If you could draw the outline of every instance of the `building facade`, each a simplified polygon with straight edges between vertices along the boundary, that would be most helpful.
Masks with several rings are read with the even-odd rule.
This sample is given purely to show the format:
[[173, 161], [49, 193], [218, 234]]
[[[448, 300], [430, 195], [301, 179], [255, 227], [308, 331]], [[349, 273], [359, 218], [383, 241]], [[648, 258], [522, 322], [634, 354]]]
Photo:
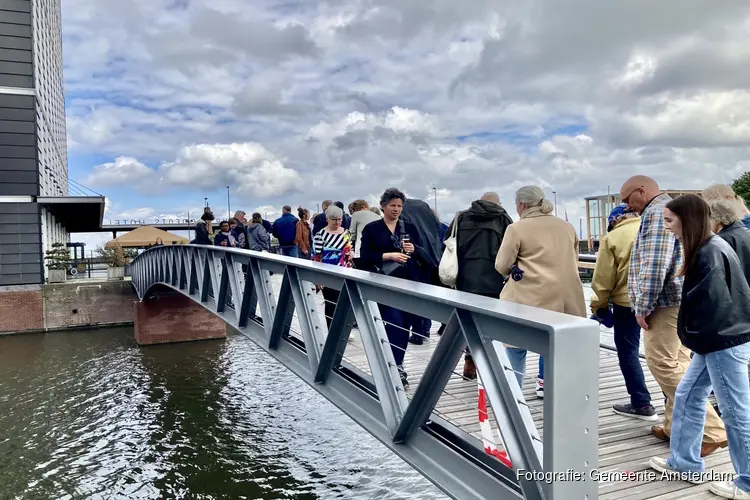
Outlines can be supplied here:
[[67, 197], [68, 184], [63, 76], [60, 0], [0, 0], [0, 285], [43, 284], [45, 273], [43, 254], [52, 242], [68, 242], [68, 232], [52, 210], [39, 201], [39, 197]]

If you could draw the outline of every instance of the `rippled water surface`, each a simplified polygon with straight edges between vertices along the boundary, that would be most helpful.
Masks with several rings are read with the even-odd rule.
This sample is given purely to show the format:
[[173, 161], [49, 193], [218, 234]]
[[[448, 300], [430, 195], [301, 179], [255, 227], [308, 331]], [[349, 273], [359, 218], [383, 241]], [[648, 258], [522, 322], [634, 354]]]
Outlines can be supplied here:
[[0, 499], [157, 498], [346, 499], [444, 499], [439, 491], [320, 396], [239, 334], [226, 340], [137, 348], [130, 328], [89, 331], [0, 337]]

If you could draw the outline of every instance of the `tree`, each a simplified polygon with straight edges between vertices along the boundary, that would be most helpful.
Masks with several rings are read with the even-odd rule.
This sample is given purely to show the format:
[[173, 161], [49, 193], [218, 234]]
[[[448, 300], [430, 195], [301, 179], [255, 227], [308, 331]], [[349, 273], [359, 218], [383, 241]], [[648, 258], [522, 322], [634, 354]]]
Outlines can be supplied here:
[[51, 270], [67, 270], [70, 263], [70, 252], [65, 243], [57, 242], [52, 244], [50, 249], [46, 251], [44, 259], [47, 261], [47, 268]]
[[744, 201], [746, 205], [750, 204], [750, 170], [741, 175], [738, 179], [733, 180], [732, 187], [736, 194], [741, 197]]
[[97, 248], [97, 252], [109, 267], [124, 267], [127, 263], [123, 248], [117, 242], [106, 246], [100, 246]]

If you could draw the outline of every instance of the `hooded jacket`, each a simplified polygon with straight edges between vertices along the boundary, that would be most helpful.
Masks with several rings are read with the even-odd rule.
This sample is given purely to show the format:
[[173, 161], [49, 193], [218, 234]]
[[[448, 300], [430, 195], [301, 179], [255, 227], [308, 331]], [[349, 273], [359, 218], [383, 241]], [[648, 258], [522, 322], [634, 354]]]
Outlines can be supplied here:
[[707, 354], [750, 342], [750, 289], [737, 255], [726, 241], [717, 236], [712, 236], [703, 246], [698, 249], [692, 263], [688, 266], [682, 291], [682, 298], [678, 318], [677, 330], [681, 341], [686, 347], [699, 354]]
[[591, 310], [595, 313], [600, 309], [609, 307], [610, 301], [618, 306], [631, 308], [628, 290], [628, 276], [633, 245], [640, 228], [640, 216], [623, 220], [601, 239], [591, 285], [594, 295], [591, 300]]
[[270, 251], [270, 238], [263, 225], [258, 223], [252, 223], [247, 226], [247, 245], [250, 250], [259, 251]]
[[[499, 296], [503, 286], [504, 277], [495, 270], [495, 260], [503, 240], [506, 230], [513, 222], [503, 207], [499, 204], [483, 200], [472, 201], [471, 208], [458, 214], [457, 236], [457, 248], [459, 268], [458, 277], [456, 286], [458, 290], [477, 294]], [[452, 233], [454, 221], [449, 226], [445, 233], [445, 238], [449, 238]]]
[[421, 200], [415, 199], [407, 199], [403, 204], [403, 210], [400, 218], [405, 222], [414, 226], [419, 237], [421, 244], [425, 251], [426, 255], [426, 260], [425, 264], [437, 270], [442, 254], [442, 250], [443, 246], [440, 237], [440, 222], [433, 211], [427, 203]]

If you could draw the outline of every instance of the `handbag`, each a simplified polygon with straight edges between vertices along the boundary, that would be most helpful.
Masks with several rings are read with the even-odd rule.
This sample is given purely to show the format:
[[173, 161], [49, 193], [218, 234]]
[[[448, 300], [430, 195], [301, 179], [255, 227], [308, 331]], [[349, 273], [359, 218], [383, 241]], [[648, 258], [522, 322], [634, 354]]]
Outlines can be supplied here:
[[460, 212], [457, 212], [454, 221], [450, 237], [444, 241], [445, 248], [439, 264], [438, 274], [441, 282], [447, 286], [456, 286], [459, 269], [457, 247], [457, 228], [458, 228]]

